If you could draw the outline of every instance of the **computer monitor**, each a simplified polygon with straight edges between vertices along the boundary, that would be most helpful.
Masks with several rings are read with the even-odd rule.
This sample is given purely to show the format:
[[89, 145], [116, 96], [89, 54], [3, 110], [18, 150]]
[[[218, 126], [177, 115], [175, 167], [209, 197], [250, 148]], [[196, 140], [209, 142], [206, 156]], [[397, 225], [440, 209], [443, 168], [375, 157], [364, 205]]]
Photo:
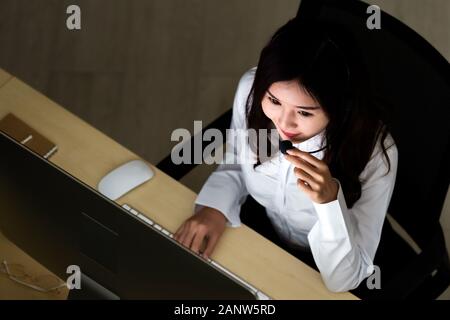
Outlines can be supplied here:
[[103, 196], [98, 192], [0, 131], [0, 229], [6, 237], [56, 275], [62, 279], [67, 279], [67, 266], [74, 265], [79, 266], [82, 274], [81, 290], [76, 292], [76, 297], [95, 297], [130, 299], [256, 299], [255, 293], [226, 273], [215, 267], [174, 240], [150, 227], [128, 211]]

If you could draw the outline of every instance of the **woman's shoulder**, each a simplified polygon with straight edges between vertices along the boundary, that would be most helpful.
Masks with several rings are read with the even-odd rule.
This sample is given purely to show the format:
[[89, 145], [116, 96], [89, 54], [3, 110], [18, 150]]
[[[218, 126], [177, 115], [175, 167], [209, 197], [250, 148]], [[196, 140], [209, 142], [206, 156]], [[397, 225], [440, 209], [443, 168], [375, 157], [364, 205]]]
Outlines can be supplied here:
[[256, 68], [257, 67], [253, 67], [245, 72], [240, 78], [237, 90], [237, 97], [241, 100], [246, 100], [249, 94], [253, 84], [255, 76]]
[[382, 137], [381, 133], [378, 137], [377, 142], [374, 148], [371, 158], [372, 159], [381, 157], [383, 154], [383, 146], [388, 156], [393, 160], [397, 161], [398, 153], [397, 147], [394, 139], [390, 132], [387, 132], [386, 136], [382, 142]]
[[239, 87], [241, 86], [245, 86], [247, 87], [252, 85], [253, 83], [257, 67], [255, 66], [246, 71], [241, 77], [239, 83]]
[[256, 67], [253, 67], [245, 72], [241, 77], [239, 81], [235, 95], [233, 107], [233, 117], [235, 118], [236, 124], [239, 128], [245, 128], [245, 119], [247, 98], [248, 98], [252, 87], [255, 75]]
[[[396, 174], [398, 163], [398, 150], [394, 139], [392, 135], [388, 132], [383, 142], [381, 133], [378, 138], [374, 148], [370, 159], [362, 173], [361, 172], [360, 178], [363, 182], [371, 177], [380, 176], [389, 173], [395, 176]], [[386, 151], [386, 155], [383, 153], [383, 146]], [[386, 156], [389, 158], [389, 162], [386, 158]]]

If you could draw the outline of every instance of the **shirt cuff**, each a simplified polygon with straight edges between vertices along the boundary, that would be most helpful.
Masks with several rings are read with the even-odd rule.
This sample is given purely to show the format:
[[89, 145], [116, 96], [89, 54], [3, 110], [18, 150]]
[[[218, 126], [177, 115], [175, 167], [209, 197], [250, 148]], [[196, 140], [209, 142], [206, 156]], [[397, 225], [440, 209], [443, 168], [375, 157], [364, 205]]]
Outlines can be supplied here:
[[337, 199], [333, 201], [326, 203], [321, 204], [313, 202], [318, 218], [320, 226], [321, 239], [327, 241], [333, 241], [333, 242], [342, 240], [349, 239], [349, 234], [345, 215], [349, 214], [347, 213], [347, 207], [344, 195], [339, 181], [335, 178], [333, 178], [338, 184], [338, 192]]
[[240, 200], [238, 203], [233, 204], [229, 204], [229, 199], [224, 199], [220, 197], [214, 197], [212, 201], [211, 195], [206, 195], [201, 191], [196, 198], [195, 203], [194, 212], [197, 213], [202, 208], [206, 206], [213, 208], [219, 211], [226, 217], [227, 221], [226, 225], [230, 227], [237, 227], [241, 226], [240, 214], [241, 202]]

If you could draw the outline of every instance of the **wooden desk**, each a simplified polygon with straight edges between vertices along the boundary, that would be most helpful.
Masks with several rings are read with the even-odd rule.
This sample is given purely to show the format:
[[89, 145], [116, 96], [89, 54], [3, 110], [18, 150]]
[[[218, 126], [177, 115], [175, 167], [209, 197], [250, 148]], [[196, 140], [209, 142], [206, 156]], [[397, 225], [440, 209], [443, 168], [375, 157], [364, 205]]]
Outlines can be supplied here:
[[7, 72], [0, 68], [0, 88], [9, 80], [13, 77], [8, 73]]
[[[23, 270], [28, 283], [37, 284], [41, 283], [41, 286], [47, 288], [58, 285], [59, 279], [36, 261], [21, 250], [7, 239], [0, 232], [0, 263], [4, 260], [10, 265], [19, 265], [21, 270]], [[69, 291], [66, 287], [51, 291], [47, 293], [43, 293], [12, 281], [6, 274], [0, 273], [0, 300], [20, 299], [47, 300], [62, 300], [66, 299]]]
[[[102, 176], [127, 161], [140, 158], [84, 121], [17, 79], [0, 70], [0, 93], [0, 119], [10, 111], [57, 144], [59, 148], [58, 152], [52, 157], [51, 161], [95, 189]], [[326, 289], [318, 272], [314, 270], [247, 227], [233, 228], [226, 230], [216, 248], [212, 258], [273, 298], [278, 299], [357, 299], [354, 295], [347, 293], [334, 294]], [[175, 232], [178, 226], [187, 218], [192, 215], [196, 194], [149, 163], [156, 175], [148, 182], [118, 200], [119, 204], [127, 203], [144, 213], [171, 232]]]

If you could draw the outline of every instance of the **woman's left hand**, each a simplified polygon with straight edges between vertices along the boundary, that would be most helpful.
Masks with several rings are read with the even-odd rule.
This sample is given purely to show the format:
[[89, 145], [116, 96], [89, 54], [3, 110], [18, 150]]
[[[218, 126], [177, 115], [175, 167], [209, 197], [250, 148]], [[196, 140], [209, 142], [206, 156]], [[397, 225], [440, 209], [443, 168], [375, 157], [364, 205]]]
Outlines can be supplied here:
[[310, 199], [315, 202], [321, 204], [330, 202], [337, 199], [339, 185], [333, 178], [326, 163], [323, 161], [318, 159], [306, 152], [301, 151], [298, 148], [294, 148], [287, 150], [288, 155], [284, 157], [295, 166], [294, 173], [297, 178], [297, 185], [300, 190], [307, 194]]

